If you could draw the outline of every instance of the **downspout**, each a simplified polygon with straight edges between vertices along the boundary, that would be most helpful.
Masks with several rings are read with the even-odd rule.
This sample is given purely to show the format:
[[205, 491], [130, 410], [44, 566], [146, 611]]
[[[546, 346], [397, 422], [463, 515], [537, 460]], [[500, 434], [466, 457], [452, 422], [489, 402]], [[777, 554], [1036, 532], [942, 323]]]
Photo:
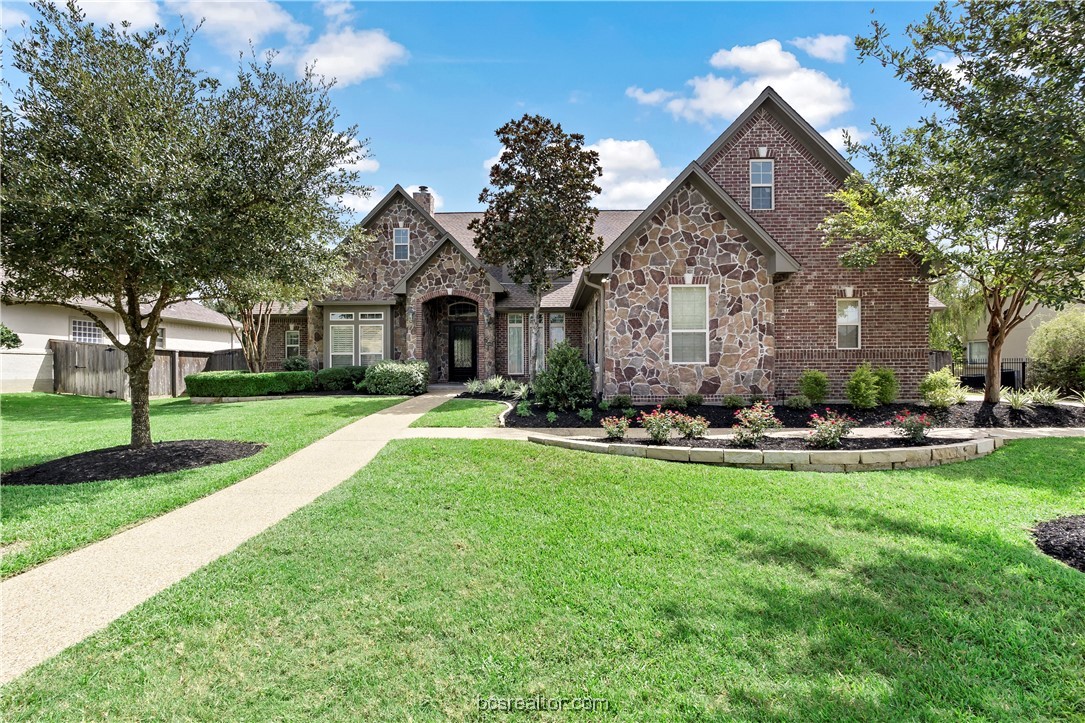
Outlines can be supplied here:
[[605, 297], [607, 277], [604, 277], [602, 285], [592, 284], [585, 271], [583, 278], [585, 285], [599, 291], [599, 308], [596, 315], [596, 341], [599, 346], [600, 352], [595, 360], [597, 385], [596, 392], [601, 394], [603, 386], [603, 370], [606, 366], [603, 362], [606, 352], [604, 335], [605, 331]]

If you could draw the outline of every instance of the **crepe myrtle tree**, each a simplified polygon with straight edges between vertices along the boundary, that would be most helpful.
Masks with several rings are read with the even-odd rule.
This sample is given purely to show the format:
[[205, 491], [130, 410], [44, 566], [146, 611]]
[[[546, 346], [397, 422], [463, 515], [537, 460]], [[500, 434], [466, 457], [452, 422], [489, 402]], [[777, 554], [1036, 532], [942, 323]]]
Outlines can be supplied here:
[[503, 149], [498, 160], [490, 169], [490, 185], [480, 193], [479, 201], [487, 206], [482, 216], [468, 226], [476, 235], [476, 243], [481, 259], [489, 265], [507, 266], [514, 283], [526, 283], [533, 296], [528, 375], [534, 380], [543, 327], [540, 317], [542, 296], [553, 287], [553, 281], [590, 262], [600, 252], [602, 239], [594, 234], [594, 223], [599, 211], [592, 205], [592, 200], [601, 190], [595, 181], [602, 175], [598, 153], [584, 148], [584, 135], [565, 132], [560, 125], [543, 116], [525, 114], [522, 118], [508, 122], [495, 131]]
[[[88, 317], [126, 357], [132, 407], [131, 446], [150, 446], [149, 375], [162, 314], [171, 304], [211, 294], [224, 278], [265, 278], [286, 258], [302, 258], [342, 232], [339, 198], [359, 191], [356, 173], [349, 170], [362, 148], [352, 141], [357, 129], [336, 132], [337, 113], [328, 101], [328, 85], [308, 72], [298, 81], [286, 82], [265, 62], [239, 62], [236, 88], [227, 91], [187, 62], [194, 30], [173, 34], [160, 27], [137, 33], [126, 24], [100, 27], [88, 22], [76, 5], [35, 4], [40, 17], [11, 48], [11, 66], [18, 74], [2, 105], [2, 200], [5, 217], [0, 237], [4, 268], [1, 293], [7, 303], [44, 303], [68, 307]], [[106, 308], [121, 320], [118, 332], [96, 308]]]
[[985, 402], [999, 402], [1002, 348], [1006, 337], [1041, 305], [1059, 308], [1085, 297], [1085, 99], [1081, 84], [1085, 74], [1085, 6], [1077, 2], [1023, 2], [940, 3], [923, 21], [907, 28], [909, 42], [897, 49], [890, 45], [886, 28], [875, 21], [872, 35], [855, 39], [861, 58], [878, 60], [919, 93], [935, 112], [899, 133], [877, 122], [872, 140], [864, 144], [848, 143], [849, 151], [865, 159], [870, 169], [865, 176], [853, 175], [833, 196], [843, 209], [826, 219], [822, 227], [828, 242], [849, 242], [841, 258], [846, 265], [867, 267], [883, 254], [907, 255], [920, 260], [931, 277], [958, 274], [977, 288], [988, 320], [986, 332], [988, 347]]

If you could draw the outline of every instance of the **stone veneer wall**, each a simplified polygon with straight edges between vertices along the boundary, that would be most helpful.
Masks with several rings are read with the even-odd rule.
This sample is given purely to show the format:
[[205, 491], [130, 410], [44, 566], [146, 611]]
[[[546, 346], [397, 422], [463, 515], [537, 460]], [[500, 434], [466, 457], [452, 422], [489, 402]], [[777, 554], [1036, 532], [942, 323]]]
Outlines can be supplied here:
[[[605, 397], [630, 393], [637, 402], [657, 402], [669, 396], [699, 393], [708, 401], [718, 401], [722, 395], [772, 395], [774, 354], [773, 321], [773, 288], [763, 254], [745, 239], [691, 184], [685, 184], [615, 255], [606, 298], [606, 368], [603, 393]], [[693, 284], [708, 284], [708, 364], [671, 364], [669, 357], [669, 288], [683, 283], [687, 272], [694, 274]]]
[[450, 243], [446, 243], [407, 283], [406, 305], [414, 311], [414, 323], [405, 329], [403, 346], [405, 359], [427, 359], [437, 352], [447, 357], [447, 324], [445, 324], [445, 347], [438, 352], [434, 351], [439, 344], [441, 331], [432, 311], [427, 316], [426, 303], [440, 297], [457, 296], [474, 301], [478, 306], [478, 376], [487, 377], [495, 374], [494, 351], [495, 346], [494, 317], [494, 298], [484, 271], [477, 268]]
[[[801, 264], [802, 271], [780, 281], [775, 288], [775, 392], [781, 397], [795, 394], [797, 375], [806, 368], [820, 369], [830, 375], [832, 399], [843, 398], [843, 385], [851, 371], [864, 359], [896, 369], [901, 385], [902, 399], [917, 398], [917, 386], [928, 369], [928, 287], [911, 280], [921, 272], [910, 259], [884, 258], [873, 268], [863, 271], [842, 268], [837, 258], [844, 248], [825, 248], [818, 226], [825, 217], [840, 207], [825, 196], [841, 184], [769, 111], [762, 109], [705, 165], [705, 170]], [[835, 304], [843, 286], [852, 286], [861, 302], [862, 326], [862, 350], [836, 350]], [[767, 147], [769, 157], [775, 160], [775, 210], [749, 211], [749, 160], [758, 157], [758, 147]]]

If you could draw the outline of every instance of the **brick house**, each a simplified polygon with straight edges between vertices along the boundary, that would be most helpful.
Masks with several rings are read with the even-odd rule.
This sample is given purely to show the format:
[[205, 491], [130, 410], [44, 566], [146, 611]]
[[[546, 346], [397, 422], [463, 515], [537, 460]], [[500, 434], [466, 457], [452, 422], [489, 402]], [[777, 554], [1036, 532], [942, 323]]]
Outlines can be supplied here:
[[[559, 281], [542, 302], [545, 347], [564, 340], [583, 349], [600, 395], [631, 394], [637, 402], [655, 402], [669, 396], [700, 392], [709, 403], [727, 395], [782, 397], [794, 394], [798, 373], [810, 367], [830, 374], [833, 398], [841, 398], [845, 378], [862, 360], [896, 369], [904, 398], [913, 398], [928, 365], [928, 289], [918, 265], [908, 258], [886, 258], [864, 272], [841, 267], [838, 248], [824, 248], [817, 226], [835, 207], [826, 195], [840, 186], [853, 167], [773, 90], [769, 88], [644, 211], [601, 211], [595, 226], [604, 250], [592, 264]], [[284, 309], [275, 321], [269, 353], [273, 365], [284, 356], [307, 355], [318, 366], [366, 364], [382, 358], [428, 360], [433, 381], [456, 381], [492, 375], [523, 376], [527, 366], [531, 294], [500, 269], [482, 264], [467, 226], [480, 213], [434, 213], [432, 195], [424, 188], [412, 195], [397, 185], [361, 223], [376, 239], [364, 258], [355, 259], [356, 283], [318, 304]]]

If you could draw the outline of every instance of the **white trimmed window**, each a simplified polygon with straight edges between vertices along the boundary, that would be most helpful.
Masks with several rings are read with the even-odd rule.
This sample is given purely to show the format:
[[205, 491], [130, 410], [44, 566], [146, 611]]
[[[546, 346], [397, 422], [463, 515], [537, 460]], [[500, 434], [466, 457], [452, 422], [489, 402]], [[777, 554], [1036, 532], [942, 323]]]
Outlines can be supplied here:
[[708, 360], [708, 287], [703, 285], [693, 285], [679, 286], [670, 286], [670, 358], [672, 363], [681, 364], [705, 364]]
[[836, 309], [837, 349], [861, 349], [861, 305], [859, 299], [838, 299]]
[[967, 347], [967, 359], [969, 363], [987, 363], [989, 347], [987, 341], [982, 341], [969, 341]]
[[367, 366], [382, 360], [384, 356], [384, 324], [364, 324], [358, 326], [359, 338], [359, 365]]
[[362, 321], [383, 320], [384, 316], [384, 312], [360, 312], [358, 315], [358, 319]]
[[159, 349], [166, 349], [166, 331], [164, 327], [159, 327], [157, 334], [155, 346]]
[[100, 328], [93, 322], [85, 319], [71, 319], [70, 340], [85, 343], [93, 343], [98, 344], [103, 343], [103, 335]]
[[356, 315], [352, 312], [329, 312], [329, 321], [353, 321]]
[[551, 313], [549, 316], [549, 348], [566, 340], [565, 313]]
[[756, 159], [750, 161], [750, 210], [774, 210], [774, 161], [770, 159]]
[[394, 260], [409, 260], [409, 251], [410, 233], [408, 228], [394, 228], [393, 233]]
[[342, 367], [354, 365], [355, 343], [355, 325], [331, 325], [329, 332], [330, 367]]
[[525, 359], [524, 348], [524, 314], [517, 313], [508, 315], [508, 375], [521, 375], [525, 373], [524, 364]]
[[296, 330], [287, 330], [285, 333], [285, 357], [290, 358], [300, 356], [300, 331]]

